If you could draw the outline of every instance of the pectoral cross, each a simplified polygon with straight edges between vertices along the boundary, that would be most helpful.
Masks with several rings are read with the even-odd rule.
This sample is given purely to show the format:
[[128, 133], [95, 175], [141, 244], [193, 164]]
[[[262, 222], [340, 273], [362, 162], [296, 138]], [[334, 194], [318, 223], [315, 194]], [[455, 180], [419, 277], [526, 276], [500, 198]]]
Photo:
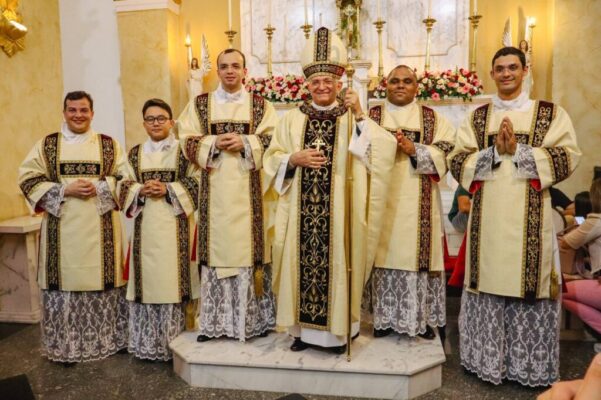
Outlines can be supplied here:
[[316, 147], [314, 148], [319, 151], [321, 147], [326, 145], [326, 144], [322, 139], [320, 136], [319, 138], [315, 140], [312, 144], [312, 145]]

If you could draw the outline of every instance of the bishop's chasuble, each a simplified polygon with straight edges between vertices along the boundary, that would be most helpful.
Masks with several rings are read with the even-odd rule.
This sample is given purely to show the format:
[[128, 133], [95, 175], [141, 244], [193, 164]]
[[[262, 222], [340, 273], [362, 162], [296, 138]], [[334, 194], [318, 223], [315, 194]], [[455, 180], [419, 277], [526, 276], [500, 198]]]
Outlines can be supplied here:
[[[273, 249], [274, 285], [277, 297], [277, 324], [284, 327], [299, 328], [342, 336], [348, 332], [348, 299], [345, 246], [345, 205], [349, 141], [348, 134], [348, 116], [344, 107], [340, 105], [321, 110], [308, 103], [288, 112], [281, 121], [264, 159], [266, 173], [280, 194], [276, 212]], [[368, 271], [372, 264], [379, 234], [388, 181], [396, 150], [396, 142], [393, 137], [378, 127], [373, 121], [366, 120], [361, 123], [363, 130], [358, 138], [355, 131], [351, 146], [365, 140], [370, 142], [370, 154], [358, 152], [356, 157], [351, 157], [353, 182], [351, 235], [352, 243], [352, 322], [359, 321], [361, 295]], [[297, 167], [289, 170], [288, 161], [291, 154], [307, 148], [319, 148], [328, 160], [321, 168], [315, 169]], [[328, 346], [341, 345], [340, 341], [327, 340], [315, 344]], [[368, 159], [371, 175], [361, 159]], [[357, 144], [356, 148], [365, 148]], [[286, 177], [281, 173], [286, 170]]]
[[198, 298], [200, 282], [196, 262], [190, 262], [195, 225], [194, 212], [197, 208], [198, 196], [198, 170], [185, 158], [177, 140], [173, 140], [171, 145], [166, 151], [146, 152], [143, 145], [137, 145], [131, 149], [128, 156], [131, 174], [131, 178], [123, 181], [119, 187], [119, 199], [122, 210], [136, 209], [140, 191], [144, 183], [150, 180], [157, 180], [167, 185], [167, 195], [160, 198], [145, 197], [143, 209], [137, 209], [135, 217], [134, 230], [130, 245], [129, 276], [127, 299], [135, 302], [158, 304], [178, 303], [192, 299]]
[[375, 259], [375, 267], [380, 268], [425, 272], [443, 271], [443, 228], [440, 192], [437, 183], [447, 172], [446, 157], [453, 148], [455, 130], [449, 122], [430, 108], [413, 102], [403, 107], [398, 107], [387, 103], [370, 108], [370, 117], [394, 136], [399, 128], [416, 145], [416, 156], [414, 160], [401, 151], [397, 151], [389, 189], [386, 214], [383, 224], [382, 234]]
[[[99, 291], [122, 286], [126, 283], [122, 278], [122, 253], [120, 216], [117, 208], [99, 213], [99, 199], [95, 197], [84, 199], [73, 197], [64, 197], [60, 209], [60, 215], [54, 215], [48, 212], [44, 213], [41, 230], [38, 280], [41, 289], [68, 291]], [[90, 131], [80, 137], [86, 140], [74, 143], [66, 143], [62, 133], [53, 133], [38, 141], [19, 168], [19, 185], [28, 200], [38, 212], [43, 210], [37, 206], [45, 194], [61, 185], [66, 185], [78, 179], [84, 179], [94, 183], [101, 181], [107, 182], [114, 206], [117, 204], [116, 189], [117, 182], [127, 174], [126, 161], [118, 142], [108, 136]]]
[[[577, 146], [575, 132], [570, 118], [560, 106], [544, 101], [529, 101], [523, 109], [502, 110], [490, 104], [475, 109], [458, 130], [455, 148], [449, 158], [449, 167], [456, 180], [473, 194], [467, 237], [465, 286], [470, 291], [525, 299], [532, 302], [536, 299], [557, 298], [559, 291], [559, 269], [553, 254], [554, 235], [552, 221], [549, 187], [568, 178], [577, 166], [581, 153]], [[495, 138], [504, 117], [509, 117], [519, 144], [530, 146], [528, 153], [535, 164], [535, 170], [529, 179], [519, 170], [524, 158], [507, 154], [488, 158], [481, 155], [485, 152], [493, 153]], [[479, 177], [479, 172], [490, 168], [489, 176]]]

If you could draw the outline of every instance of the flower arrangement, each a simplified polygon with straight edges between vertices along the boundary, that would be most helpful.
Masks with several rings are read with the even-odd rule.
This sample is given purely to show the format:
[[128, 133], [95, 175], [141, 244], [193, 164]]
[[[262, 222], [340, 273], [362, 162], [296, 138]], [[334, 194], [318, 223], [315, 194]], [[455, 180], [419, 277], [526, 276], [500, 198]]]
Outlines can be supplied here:
[[[483, 89], [482, 84], [475, 71], [471, 71], [461, 68], [454, 71], [450, 70], [440, 71], [425, 71], [418, 75], [418, 88], [416, 97], [420, 100], [428, 100], [439, 101], [445, 99], [459, 98], [465, 101], [471, 101], [472, 97], [483, 93]], [[383, 78], [374, 91], [374, 97], [378, 98], [382, 98], [386, 97], [386, 78]]]
[[284, 76], [277, 76], [252, 78], [245, 84], [246, 90], [252, 93], [257, 94], [272, 102], [289, 103], [304, 101], [311, 97], [306, 85], [305, 77], [288, 74]]

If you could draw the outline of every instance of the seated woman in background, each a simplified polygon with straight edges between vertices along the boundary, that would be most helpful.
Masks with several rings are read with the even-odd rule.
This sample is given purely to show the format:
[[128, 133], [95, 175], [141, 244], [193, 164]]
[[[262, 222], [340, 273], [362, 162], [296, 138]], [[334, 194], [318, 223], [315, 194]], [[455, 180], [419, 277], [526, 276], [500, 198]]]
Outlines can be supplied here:
[[[589, 327], [599, 335], [597, 339], [601, 338], [601, 212], [601, 179], [597, 179], [591, 184], [590, 195], [590, 204], [592, 212], [588, 214], [585, 221], [570, 232], [559, 238], [560, 252], [564, 253], [577, 251], [573, 261], [576, 265], [576, 269], [581, 276], [586, 279], [571, 280], [566, 284], [567, 292], [563, 296], [563, 304], [566, 309], [579, 317]], [[578, 199], [575, 206], [578, 210]], [[561, 266], [564, 271], [565, 266]]]
[[471, 194], [460, 185], [459, 185], [455, 192], [451, 208], [448, 214], [448, 218], [456, 231], [463, 233], [466, 231], [471, 205]]

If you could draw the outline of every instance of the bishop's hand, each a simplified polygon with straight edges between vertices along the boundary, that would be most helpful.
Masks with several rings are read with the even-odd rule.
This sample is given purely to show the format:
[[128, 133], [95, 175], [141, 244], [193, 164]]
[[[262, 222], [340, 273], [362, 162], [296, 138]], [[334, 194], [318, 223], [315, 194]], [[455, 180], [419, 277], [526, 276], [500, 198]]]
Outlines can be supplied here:
[[351, 110], [355, 118], [359, 118], [364, 115], [359, 98], [358, 93], [351, 88], [348, 88], [345, 93], [344, 100], [344, 106]]
[[321, 151], [313, 148], [302, 150], [292, 154], [289, 159], [289, 163], [294, 167], [298, 166], [306, 168], [312, 168], [317, 169], [324, 165], [327, 160]]

